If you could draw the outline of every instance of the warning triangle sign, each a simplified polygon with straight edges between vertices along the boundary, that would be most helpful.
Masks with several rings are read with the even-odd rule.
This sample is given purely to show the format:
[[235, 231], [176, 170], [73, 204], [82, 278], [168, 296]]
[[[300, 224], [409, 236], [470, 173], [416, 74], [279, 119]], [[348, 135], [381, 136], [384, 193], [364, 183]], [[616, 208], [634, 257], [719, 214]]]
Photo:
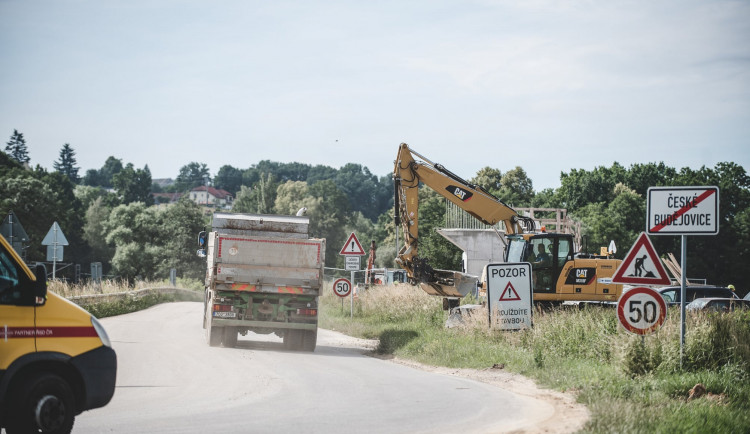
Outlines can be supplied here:
[[517, 301], [522, 300], [518, 294], [515, 289], [509, 281], [499, 299], [499, 301]]
[[353, 231], [340, 251], [340, 255], [365, 255], [364, 249], [363, 249], [354, 232]]
[[668, 285], [671, 283], [663, 266], [659, 257], [646, 233], [642, 232], [622, 262], [612, 278], [612, 283], [623, 284], [648, 285]]

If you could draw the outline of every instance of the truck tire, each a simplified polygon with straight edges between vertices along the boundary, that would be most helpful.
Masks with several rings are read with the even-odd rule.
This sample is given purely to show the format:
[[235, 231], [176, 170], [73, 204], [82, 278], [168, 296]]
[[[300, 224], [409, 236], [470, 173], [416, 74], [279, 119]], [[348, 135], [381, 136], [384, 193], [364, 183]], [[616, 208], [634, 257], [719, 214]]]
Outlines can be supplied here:
[[222, 344], [224, 347], [233, 348], [237, 345], [238, 333], [236, 327], [223, 327], [222, 340]]
[[67, 434], [71, 432], [74, 423], [75, 409], [75, 399], [70, 386], [63, 378], [51, 373], [43, 372], [34, 375], [17, 385], [11, 395], [19, 398], [10, 403], [10, 419], [6, 428], [8, 434], [40, 432], [58, 434]]
[[208, 325], [206, 329], [206, 339], [209, 346], [214, 347], [220, 346], [222, 339], [223, 331], [221, 327], [212, 326], [210, 319]]
[[316, 346], [317, 336], [317, 329], [313, 330], [307, 330], [303, 331], [302, 351], [314, 352]]
[[303, 330], [293, 330], [288, 330], [284, 333], [283, 342], [285, 350], [297, 351], [302, 348], [303, 340]]

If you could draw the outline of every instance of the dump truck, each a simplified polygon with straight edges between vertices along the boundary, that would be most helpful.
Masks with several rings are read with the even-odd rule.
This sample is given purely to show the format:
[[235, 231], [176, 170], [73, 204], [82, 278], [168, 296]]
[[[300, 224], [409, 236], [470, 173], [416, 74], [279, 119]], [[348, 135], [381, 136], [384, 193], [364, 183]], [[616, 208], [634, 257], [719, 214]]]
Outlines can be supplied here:
[[239, 336], [252, 332], [258, 334], [275, 334], [283, 339], [284, 348], [291, 350], [314, 351], [317, 339], [318, 307], [319, 292], [322, 284], [325, 255], [325, 239], [310, 238], [308, 232], [309, 218], [302, 216], [262, 215], [218, 212], [213, 214], [212, 231], [199, 233], [200, 255], [205, 255], [207, 263], [203, 325], [209, 346], [235, 347]]

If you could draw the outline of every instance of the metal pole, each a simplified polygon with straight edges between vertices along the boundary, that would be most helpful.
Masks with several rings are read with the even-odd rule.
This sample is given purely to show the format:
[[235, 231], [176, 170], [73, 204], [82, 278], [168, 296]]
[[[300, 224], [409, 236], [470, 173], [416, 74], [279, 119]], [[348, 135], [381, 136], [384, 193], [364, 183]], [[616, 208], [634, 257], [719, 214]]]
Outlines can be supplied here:
[[686, 325], [685, 319], [686, 313], [686, 290], [687, 282], [686, 273], [687, 275], [686, 266], [686, 261], [687, 249], [686, 244], [687, 236], [682, 234], [681, 239], [681, 290], [680, 313], [681, 322], [680, 335], [680, 367], [683, 368], [683, 361], [685, 341]]
[[355, 275], [355, 271], [351, 270], [351, 283], [352, 287], [350, 290], [350, 319], [353, 318], [353, 296], [355, 283], [354, 282]]
[[53, 280], [56, 279], [56, 265], [57, 259], [56, 255], [57, 247], [57, 230], [56, 226], [53, 226], [54, 233], [53, 234], [53, 241], [52, 245], [53, 251], [53, 272], [52, 276]]

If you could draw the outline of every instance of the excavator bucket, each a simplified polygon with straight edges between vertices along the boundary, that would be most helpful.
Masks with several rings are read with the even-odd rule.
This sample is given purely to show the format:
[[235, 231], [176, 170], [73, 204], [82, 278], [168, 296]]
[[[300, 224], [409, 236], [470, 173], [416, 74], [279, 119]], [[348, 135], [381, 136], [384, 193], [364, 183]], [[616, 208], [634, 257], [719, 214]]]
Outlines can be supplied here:
[[419, 285], [422, 290], [431, 295], [447, 297], [463, 297], [476, 291], [479, 277], [459, 272], [447, 270], [434, 270], [435, 281], [431, 282], [421, 282]]

